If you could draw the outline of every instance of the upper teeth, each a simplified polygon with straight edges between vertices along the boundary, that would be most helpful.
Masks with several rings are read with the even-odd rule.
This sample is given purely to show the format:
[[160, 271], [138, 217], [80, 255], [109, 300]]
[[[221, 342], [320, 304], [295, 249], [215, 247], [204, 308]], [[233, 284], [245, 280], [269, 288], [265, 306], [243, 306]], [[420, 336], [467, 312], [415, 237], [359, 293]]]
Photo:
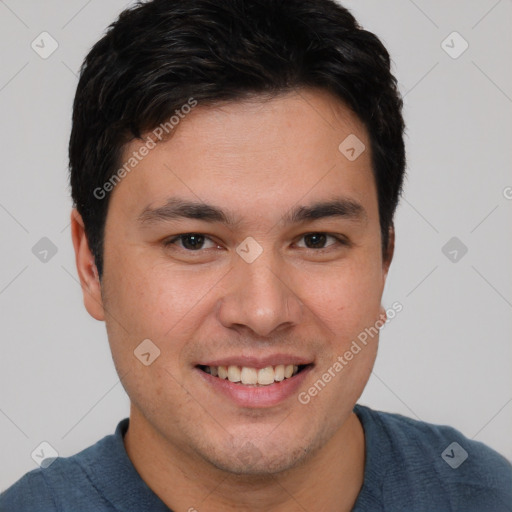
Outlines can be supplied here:
[[213, 376], [217, 376], [222, 379], [227, 379], [231, 382], [240, 382], [245, 385], [269, 385], [275, 382], [279, 382], [294, 375], [298, 372], [298, 365], [284, 365], [270, 366], [260, 369], [248, 367], [241, 367], [233, 365], [227, 366], [209, 366], [205, 367], [205, 371]]

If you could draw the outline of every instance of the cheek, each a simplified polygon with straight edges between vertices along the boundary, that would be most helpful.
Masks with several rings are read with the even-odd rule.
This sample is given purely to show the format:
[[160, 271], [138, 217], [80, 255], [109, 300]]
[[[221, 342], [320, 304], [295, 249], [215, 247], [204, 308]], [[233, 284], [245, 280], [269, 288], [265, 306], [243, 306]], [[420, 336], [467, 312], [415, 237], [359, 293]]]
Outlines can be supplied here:
[[134, 347], [144, 339], [148, 338], [154, 341], [159, 347], [178, 352], [181, 344], [192, 336], [207, 314], [207, 308], [211, 308], [211, 298], [215, 292], [216, 284], [221, 280], [223, 273], [218, 269], [206, 272], [199, 272], [195, 269], [180, 269], [168, 263], [153, 263], [137, 257], [130, 262], [119, 260], [119, 265], [106, 267], [104, 284], [109, 320], [106, 325], [111, 324], [113, 348], [121, 344], [120, 350], [126, 350], [127, 338]]
[[378, 319], [383, 288], [383, 275], [382, 266], [377, 257], [364, 261], [364, 254], [360, 258], [354, 258], [336, 266], [326, 267], [320, 267], [301, 276], [302, 297], [316, 316], [329, 327], [331, 331], [337, 334], [343, 333], [353, 335]]

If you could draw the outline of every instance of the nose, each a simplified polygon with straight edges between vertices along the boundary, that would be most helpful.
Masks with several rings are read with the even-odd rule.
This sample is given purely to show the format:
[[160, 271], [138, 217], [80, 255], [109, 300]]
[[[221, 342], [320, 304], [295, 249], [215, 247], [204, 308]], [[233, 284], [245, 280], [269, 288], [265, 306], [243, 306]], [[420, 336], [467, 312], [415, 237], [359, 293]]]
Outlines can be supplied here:
[[249, 329], [256, 335], [260, 337], [266, 337], [300, 323], [303, 313], [303, 304], [293, 289], [284, 268], [270, 256], [263, 255], [251, 263], [247, 263], [240, 258], [235, 262], [235, 266], [229, 274], [229, 284], [224, 288], [225, 292], [218, 305], [218, 318], [224, 327], [241, 331]]

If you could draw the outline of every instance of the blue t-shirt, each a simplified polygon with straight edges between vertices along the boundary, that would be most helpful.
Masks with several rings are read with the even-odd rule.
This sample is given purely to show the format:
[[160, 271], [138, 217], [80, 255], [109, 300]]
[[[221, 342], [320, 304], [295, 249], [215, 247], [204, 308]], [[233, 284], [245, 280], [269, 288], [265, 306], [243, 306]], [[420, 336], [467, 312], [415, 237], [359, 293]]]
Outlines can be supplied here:
[[[512, 466], [507, 460], [484, 444], [470, 440], [451, 427], [428, 424], [399, 415], [376, 411], [357, 404], [354, 409], [364, 428], [366, 449], [364, 482], [353, 510], [357, 512], [406, 512], [434, 511], [493, 512], [512, 511]], [[170, 512], [167, 507], [139, 476], [126, 453], [122, 439], [130, 422], [126, 418], [118, 424], [115, 434], [107, 436], [92, 446], [71, 457], [55, 459], [46, 469], [40, 468], [29, 472], [0, 496], [0, 512]]]

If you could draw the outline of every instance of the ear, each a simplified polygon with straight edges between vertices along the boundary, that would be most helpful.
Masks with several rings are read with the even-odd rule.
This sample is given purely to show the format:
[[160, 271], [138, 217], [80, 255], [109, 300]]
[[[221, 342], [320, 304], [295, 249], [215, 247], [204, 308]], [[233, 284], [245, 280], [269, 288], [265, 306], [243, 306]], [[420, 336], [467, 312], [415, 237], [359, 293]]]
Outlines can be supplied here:
[[388, 232], [388, 243], [386, 248], [383, 252], [383, 274], [384, 282], [387, 277], [388, 272], [393, 258], [395, 246], [395, 233], [394, 226], [392, 223]]
[[[382, 280], [382, 284], [383, 290], [385, 284], [390, 266], [393, 258], [395, 245], [395, 233], [393, 224], [389, 227], [388, 236], [388, 243], [386, 248], [383, 252], [383, 258], [382, 263], [383, 267]], [[380, 321], [387, 322], [387, 316], [386, 309], [381, 304], [380, 311]]]
[[101, 321], [105, 319], [101, 291], [101, 285], [94, 257], [89, 247], [89, 244], [85, 232], [84, 224], [81, 216], [75, 208], [71, 213], [71, 228], [72, 238], [75, 254], [75, 259], [79, 278], [83, 293], [84, 304], [87, 310], [92, 317]]

